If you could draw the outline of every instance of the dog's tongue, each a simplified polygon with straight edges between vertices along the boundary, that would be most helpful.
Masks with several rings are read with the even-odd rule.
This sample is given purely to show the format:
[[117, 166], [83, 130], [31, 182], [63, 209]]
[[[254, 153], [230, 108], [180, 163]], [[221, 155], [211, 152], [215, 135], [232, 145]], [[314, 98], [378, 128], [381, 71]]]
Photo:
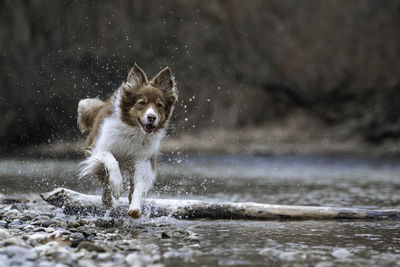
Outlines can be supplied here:
[[146, 133], [150, 133], [154, 130], [155, 126], [151, 124], [148, 124], [144, 126], [144, 129]]

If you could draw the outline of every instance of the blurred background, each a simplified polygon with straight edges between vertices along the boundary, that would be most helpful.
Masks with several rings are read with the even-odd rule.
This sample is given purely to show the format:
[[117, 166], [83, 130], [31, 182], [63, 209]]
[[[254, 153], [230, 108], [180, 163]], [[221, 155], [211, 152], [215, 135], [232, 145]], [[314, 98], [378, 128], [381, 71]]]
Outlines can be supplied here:
[[76, 108], [79, 100], [88, 97], [105, 97], [120, 85], [135, 61], [150, 77], [166, 66], [171, 67], [178, 81], [179, 101], [164, 150], [178, 150], [212, 152], [275, 154], [301, 153], [398, 155], [400, 150], [400, 1], [355, 0], [351, 1], [195, 1], [176, 0], [172, 1], [60, 1], [44, 0], [38, 1], [6, 0], [0, 2], [0, 145], [2, 153], [9, 154], [28, 148], [43, 149], [50, 147], [52, 151], [74, 150], [83, 138], [76, 125]]

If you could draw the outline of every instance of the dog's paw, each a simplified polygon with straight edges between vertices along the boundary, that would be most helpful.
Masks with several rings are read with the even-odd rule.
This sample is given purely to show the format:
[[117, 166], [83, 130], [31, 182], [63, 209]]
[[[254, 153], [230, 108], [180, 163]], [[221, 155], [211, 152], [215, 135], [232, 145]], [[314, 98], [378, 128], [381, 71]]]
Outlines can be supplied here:
[[120, 196], [123, 190], [123, 184], [121, 175], [115, 175], [111, 177], [110, 178], [110, 186], [111, 192], [113, 196], [115, 199], [119, 199]]
[[128, 212], [128, 216], [133, 217], [131, 218], [137, 219], [141, 217], [141, 211], [138, 209], [129, 209]]

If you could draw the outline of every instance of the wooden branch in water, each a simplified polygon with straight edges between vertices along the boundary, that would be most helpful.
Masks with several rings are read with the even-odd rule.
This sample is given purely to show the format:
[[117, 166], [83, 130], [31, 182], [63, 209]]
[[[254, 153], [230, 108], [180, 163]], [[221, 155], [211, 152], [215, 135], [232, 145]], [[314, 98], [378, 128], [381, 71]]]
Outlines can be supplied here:
[[[303, 206], [275, 205], [248, 202], [237, 203], [229, 202], [211, 202], [199, 200], [171, 199], [157, 199], [147, 198], [144, 204], [145, 214], [149, 213], [150, 217], [171, 216], [180, 219], [237, 219], [260, 220], [285, 220], [289, 219], [298, 220], [309, 220], [307, 219], [322, 220], [357, 219], [361, 220], [368, 219], [400, 219], [400, 210], [393, 209], [383, 210], [375, 210], [350, 208]], [[57, 207], [63, 208], [64, 212], [68, 214], [89, 215], [104, 215], [107, 210], [102, 207], [101, 196], [84, 194], [71, 190], [62, 188], [58, 188], [50, 192], [41, 194], [41, 197], [48, 203]], [[110, 216], [117, 217], [126, 217], [128, 208], [128, 198], [121, 198], [110, 211]]]

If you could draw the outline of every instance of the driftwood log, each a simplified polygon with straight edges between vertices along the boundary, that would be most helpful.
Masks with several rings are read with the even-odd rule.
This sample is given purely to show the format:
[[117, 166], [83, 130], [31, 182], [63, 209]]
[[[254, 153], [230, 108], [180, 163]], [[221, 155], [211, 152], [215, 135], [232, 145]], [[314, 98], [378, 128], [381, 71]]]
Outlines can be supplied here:
[[[152, 217], [171, 216], [180, 219], [238, 219], [261, 220], [323, 220], [356, 219], [362, 220], [369, 219], [400, 219], [400, 210], [393, 209], [381, 210], [374, 210], [354, 208], [323, 207], [309, 206], [300, 206], [278, 205], [262, 204], [251, 202], [236, 203], [230, 202], [213, 202], [198, 200], [172, 199], [158, 199], [146, 198], [144, 205], [144, 213]], [[108, 211], [102, 207], [101, 196], [84, 194], [71, 190], [62, 188], [58, 188], [50, 192], [41, 194], [41, 197], [50, 204], [63, 209], [65, 213], [69, 214], [88, 215], [104, 215], [107, 211], [111, 217], [126, 217], [128, 208], [128, 198], [123, 198], [119, 199], [113, 209]]]

